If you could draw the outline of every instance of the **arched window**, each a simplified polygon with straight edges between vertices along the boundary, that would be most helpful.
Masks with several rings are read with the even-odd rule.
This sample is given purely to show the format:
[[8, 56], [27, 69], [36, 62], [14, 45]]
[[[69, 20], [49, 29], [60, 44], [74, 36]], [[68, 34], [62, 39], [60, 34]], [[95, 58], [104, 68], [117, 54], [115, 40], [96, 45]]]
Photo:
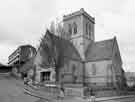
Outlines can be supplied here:
[[90, 38], [92, 33], [92, 28], [91, 23], [86, 23], [86, 36], [87, 34]]
[[71, 36], [72, 33], [72, 29], [71, 24], [68, 24], [68, 31]]
[[94, 64], [92, 64], [92, 75], [96, 75], [96, 65]]
[[77, 32], [77, 25], [74, 21], [73, 25], [73, 29], [75, 35]]
[[107, 84], [108, 86], [112, 86], [113, 84], [113, 69], [112, 64], [108, 64], [107, 67]]
[[89, 29], [88, 27], [89, 31], [88, 33], [90, 38], [91, 34], [91, 24], [89, 24]]
[[76, 66], [74, 64], [72, 68], [72, 73], [75, 74]]
[[74, 64], [72, 67], [72, 79], [73, 83], [75, 83], [77, 79], [77, 75], [75, 74], [76, 70], [76, 66]]
[[88, 33], [88, 23], [86, 23], [86, 36]]

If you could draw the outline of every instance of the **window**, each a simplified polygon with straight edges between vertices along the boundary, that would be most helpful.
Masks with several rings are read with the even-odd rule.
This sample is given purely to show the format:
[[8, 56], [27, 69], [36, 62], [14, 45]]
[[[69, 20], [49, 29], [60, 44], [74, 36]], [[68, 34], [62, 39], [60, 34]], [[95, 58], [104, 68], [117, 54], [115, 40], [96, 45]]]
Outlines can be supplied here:
[[91, 37], [91, 32], [92, 28], [91, 30], [91, 24], [90, 23], [86, 23], [86, 35], [90, 35], [88, 36]]
[[73, 65], [72, 70], [72, 79], [73, 83], [75, 83], [77, 79], [77, 76], [75, 75], [76, 67], [77, 66]]
[[77, 25], [74, 21], [73, 25], [73, 29], [75, 35], [77, 32]]
[[94, 64], [92, 64], [92, 75], [96, 75], [96, 65]]
[[88, 23], [86, 23], [86, 36], [88, 33]]
[[75, 74], [76, 66], [74, 64], [72, 68], [72, 73]]
[[51, 72], [47, 71], [48, 72], [41, 72], [41, 79], [42, 83], [44, 81], [50, 81], [50, 78]]
[[112, 65], [113, 64], [108, 64], [107, 67], [107, 85], [109, 86], [113, 86], [113, 69], [111, 68], [113, 68]]
[[50, 72], [46, 72], [46, 74], [44, 78], [47, 82], [48, 81], [50, 80]]
[[69, 34], [72, 34], [72, 29], [71, 24], [68, 24], [68, 30]]
[[91, 24], [90, 23], [88, 27], [89, 31], [88, 29], [89, 38], [91, 35]]

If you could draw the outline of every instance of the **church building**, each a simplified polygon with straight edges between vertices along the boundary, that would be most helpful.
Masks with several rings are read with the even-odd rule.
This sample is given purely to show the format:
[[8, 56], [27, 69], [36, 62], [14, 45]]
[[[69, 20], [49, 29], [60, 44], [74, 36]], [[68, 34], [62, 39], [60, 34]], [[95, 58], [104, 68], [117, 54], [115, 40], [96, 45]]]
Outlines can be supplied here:
[[80, 10], [70, 14], [66, 15], [63, 16], [63, 22], [65, 31], [68, 35], [68, 39], [64, 39], [59, 37], [54, 34], [53, 34], [47, 30], [45, 35], [41, 42], [35, 58], [36, 74], [35, 80], [39, 82], [41, 81], [50, 82], [57, 82], [68, 87], [72, 86], [79, 87], [79, 89], [84, 88], [85, 86], [93, 88], [98, 87], [107, 87], [120, 88], [123, 84], [123, 74], [122, 61], [116, 37], [109, 39], [101, 41], [96, 42], [95, 39], [95, 35], [94, 31], [95, 25], [95, 18], [91, 17], [88, 13], [83, 10], [85, 9], [80, 9]]

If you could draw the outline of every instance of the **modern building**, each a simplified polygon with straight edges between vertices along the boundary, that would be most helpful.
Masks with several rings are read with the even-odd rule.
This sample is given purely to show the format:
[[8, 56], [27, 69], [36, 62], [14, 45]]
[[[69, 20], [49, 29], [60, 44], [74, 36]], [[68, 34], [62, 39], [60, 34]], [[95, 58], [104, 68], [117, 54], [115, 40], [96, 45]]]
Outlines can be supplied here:
[[23, 46], [19, 46], [8, 58], [8, 64], [15, 67], [18, 67], [23, 64], [29, 59], [33, 57], [36, 53], [36, 50], [33, 46], [29, 45], [21, 45]]
[[35, 58], [36, 74], [36, 81], [40, 82], [43, 81], [55, 81], [69, 87], [79, 87], [78, 90], [83, 90], [84, 87], [96, 88], [99, 87], [109, 87], [116, 88], [120, 89], [120, 86], [124, 85], [123, 84], [123, 74], [122, 61], [116, 37], [109, 39], [101, 41], [96, 42], [95, 39], [95, 35], [94, 31], [95, 25], [95, 19], [82, 9], [80, 9], [80, 10], [71, 14], [63, 16], [63, 20], [65, 32], [68, 34], [68, 39], [64, 39], [56, 36], [48, 31], [46, 33], [43, 40], [42, 40], [36, 56]]

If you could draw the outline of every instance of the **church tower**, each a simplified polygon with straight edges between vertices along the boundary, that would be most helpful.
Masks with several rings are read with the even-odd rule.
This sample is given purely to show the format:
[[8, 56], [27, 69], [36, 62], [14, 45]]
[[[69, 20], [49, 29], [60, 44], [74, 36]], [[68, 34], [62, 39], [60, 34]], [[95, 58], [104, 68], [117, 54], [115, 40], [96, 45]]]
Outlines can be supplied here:
[[95, 38], [94, 33], [94, 29], [95, 19], [89, 15], [89, 14], [85, 12], [83, 8], [79, 10], [79, 11], [66, 15], [65, 14], [63, 18], [64, 28], [67, 33], [69, 37], [70, 42], [71, 41], [78, 51], [83, 61], [84, 59], [85, 61], [85, 52], [89, 44], [93, 41], [94, 41]]

